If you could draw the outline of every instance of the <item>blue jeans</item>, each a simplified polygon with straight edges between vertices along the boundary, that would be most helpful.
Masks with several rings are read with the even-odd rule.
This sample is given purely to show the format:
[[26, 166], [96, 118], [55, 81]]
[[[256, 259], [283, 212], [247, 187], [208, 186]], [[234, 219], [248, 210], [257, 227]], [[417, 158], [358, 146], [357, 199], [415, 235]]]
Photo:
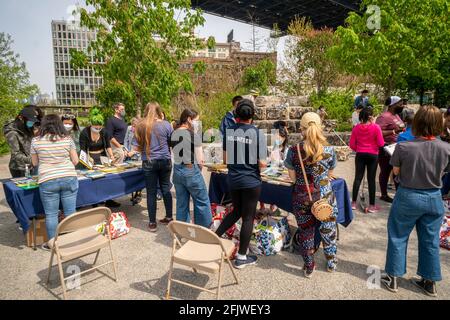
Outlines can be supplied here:
[[58, 213], [61, 201], [65, 217], [69, 216], [76, 211], [76, 204], [78, 188], [78, 179], [75, 177], [67, 177], [65, 178], [60, 178], [41, 183], [39, 186], [40, 197], [43, 205], [46, 217], [46, 227], [48, 239], [51, 239], [55, 237], [58, 224]]
[[174, 166], [173, 182], [175, 186], [177, 199], [176, 204], [176, 215], [177, 221], [190, 222], [190, 211], [189, 207], [190, 197], [193, 197], [194, 209], [194, 223], [205, 227], [209, 228], [212, 222], [211, 207], [206, 185], [198, 165], [194, 165], [190, 168], [184, 165], [179, 164]]
[[171, 187], [170, 176], [171, 178], [172, 164], [170, 159], [156, 159], [151, 161], [143, 160], [143, 169], [146, 183], [147, 197], [147, 204], [149, 216], [149, 223], [156, 223], [157, 201], [157, 187], [159, 182], [166, 211], [166, 218], [172, 218], [173, 214], [173, 209], [172, 196], [170, 191]]
[[441, 274], [439, 250], [439, 236], [440, 228], [445, 211], [442, 202], [441, 193], [439, 189], [422, 190], [399, 187], [392, 205], [388, 222], [388, 245], [385, 271], [390, 275], [399, 277], [403, 276], [406, 272], [407, 247], [410, 234], [415, 226], [416, 228], [419, 245], [419, 258], [417, 274], [427, 280], [438, 281], [442, 279]]

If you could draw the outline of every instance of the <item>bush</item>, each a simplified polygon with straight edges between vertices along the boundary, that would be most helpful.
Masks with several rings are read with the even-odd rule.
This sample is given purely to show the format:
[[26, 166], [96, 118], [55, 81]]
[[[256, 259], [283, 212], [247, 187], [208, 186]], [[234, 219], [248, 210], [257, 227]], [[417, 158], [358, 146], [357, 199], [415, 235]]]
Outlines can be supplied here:
[[351, 125], [350, 121], [353, 110], [353, 105], [354, 101], [352, 92], [347, 91], [334, 91], [319, 95], [316, 93], [314, 93], [309, 97], [313, 107], [317, 109], [322, 105], [326, 108], [326, 110], [329, 119], [334, 119], [338, 121], [337, 131], [351, 131]]
[[259, 89], [261, 95], [267, 95], [269, 91], [269, 87], [275, 84], [276, 80], [276, 65], [270, 60], [267, 59], [260, 61], [257, 65], [249, 67], [244, 71], [243, 79], [243, 83], [244, 87], [248, 90]]

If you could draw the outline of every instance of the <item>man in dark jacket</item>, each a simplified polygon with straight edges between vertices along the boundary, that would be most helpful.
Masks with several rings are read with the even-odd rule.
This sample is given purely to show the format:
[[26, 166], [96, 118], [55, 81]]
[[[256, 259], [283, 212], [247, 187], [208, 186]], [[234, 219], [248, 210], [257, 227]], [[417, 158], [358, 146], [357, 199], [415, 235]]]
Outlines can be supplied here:
[[223, 137], [225, 135], [227, 127], [228, 128], [229, 128], [236, 123], [234, 113], [236, 108], [238, 104], [244, 98], [241, 96], [235, 96], [232, 100], [233, 110], [227, 112], [220, 125], [220, 131]]
[[24, 177], [27, 164], [31, 172], [32, 164], [30, 151], [31, 145], [31, 141], [33, 137], [34, 128], [38, 125], [40, 120], [38, 111], [35, 106], [30, 105], [23, 108], [15, 120], [9, 122], [4, 125], [3, 132], [6, 140], [10, 148], [11, 156], [9, 164], [9, 168], [12, 178]]

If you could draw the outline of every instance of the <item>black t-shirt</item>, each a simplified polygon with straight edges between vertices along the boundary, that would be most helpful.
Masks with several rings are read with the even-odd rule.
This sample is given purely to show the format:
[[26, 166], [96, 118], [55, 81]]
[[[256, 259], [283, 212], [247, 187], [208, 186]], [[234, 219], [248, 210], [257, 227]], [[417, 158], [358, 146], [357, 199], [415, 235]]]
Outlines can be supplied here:
[[202, 147], [202, 139], [200, 135], [194, 134], [194, 132], [190, 130], [184, 129], [177, 129], [172, 133], [171, 138], [171, 147], [173, 148], [174, 160], [174, 164], [193, 164], [197, 163], [195, 152], [195, 147]]
[[126, 122], [122, 119], [118, 119], [114, 115], [107, 120], [106, 126], [106, 130], [111, 138], [115, 138], [122, 146], [124, 142], [128, 126]]
[[[106, 149], [111, 148], [110, 140], [111, 139], [107, 132], [103, 129], [99, 132], [100, 138], [96, 142], [91, 139], [91, 126], [84, 128], [80, 135], [79, 141], [80, 143], [80, 149], [87, 153], [93, 158], [96, 164], [100, 164], [100, 156], [107, 156]], [[98, 154], [92, 154], [88, 152], [94, 152], [97, 151], [103, 151]]]
[[237, 123], [226, 130], [225, 134], [225, 138], [223, 142], [223, 148], [227, 153], [227, 158], [228, 176], [230, 183], [231, 189], [244, 189], [258, 187], [261, 183], [260, 172], [258, 163], [259, 159], [265, 161], [267, 157], [267, 145], [265, 137], [254, 125]]

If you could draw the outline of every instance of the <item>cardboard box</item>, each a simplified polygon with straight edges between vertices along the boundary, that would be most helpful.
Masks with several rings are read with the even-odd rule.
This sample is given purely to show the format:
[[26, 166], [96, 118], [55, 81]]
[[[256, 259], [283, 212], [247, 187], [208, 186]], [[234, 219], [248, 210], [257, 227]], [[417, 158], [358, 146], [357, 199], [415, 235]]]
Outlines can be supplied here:
[[[48, 241], [48, 237], [47, 235], [45, 222], [45, 218], [43, 219], [38, 219], [34, 220], [36, 224], [36, 246], [39, 246]], [[30, 227], [27, 233], [26, 234], [26, 238], [27, 246], [29, 247], [33, 247], [34, 237], [34, 231], [33, 222], [31, 222]]]

